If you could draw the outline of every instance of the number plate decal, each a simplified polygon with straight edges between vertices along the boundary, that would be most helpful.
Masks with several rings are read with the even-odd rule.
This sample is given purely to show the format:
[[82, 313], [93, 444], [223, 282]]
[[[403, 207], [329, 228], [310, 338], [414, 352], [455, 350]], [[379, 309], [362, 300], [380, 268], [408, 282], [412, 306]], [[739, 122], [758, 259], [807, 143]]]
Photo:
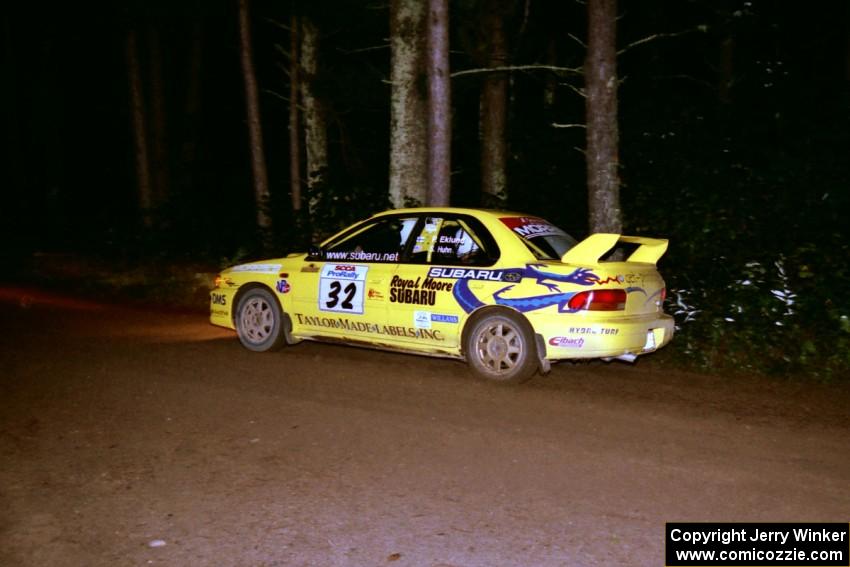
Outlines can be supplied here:
[[319, 300], [319, 308], [323, 311], [329, 311], [359, 314], [363, 314], [363, 305], [365, 282], [368, 270], [368, 266], [329, 263], [323, 266], [320, 279]]

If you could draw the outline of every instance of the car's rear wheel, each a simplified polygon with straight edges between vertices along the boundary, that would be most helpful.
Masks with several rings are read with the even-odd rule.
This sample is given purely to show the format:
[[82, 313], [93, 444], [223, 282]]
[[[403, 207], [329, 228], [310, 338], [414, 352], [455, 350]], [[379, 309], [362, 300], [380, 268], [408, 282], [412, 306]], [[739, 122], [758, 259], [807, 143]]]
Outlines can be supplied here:
[[238, 301], [235, 322], [238, 337], [243, 346], [250, 350], [257, 352], [264, 352], [278, 349], [285, 343], [284, 322], [283, 314], [278, 302], [271, 292], [264, 288], [256, 287], [245, 292]]
[[477, 377], [498, 383], [513, 384], [525, 382], [533, 376], [538, 367], [533, 331], [527, 320], [512, 310], [484, 311], [479, 315], [473, 317], [469, 323], [464, 338], [464, 353], [470, 368]]

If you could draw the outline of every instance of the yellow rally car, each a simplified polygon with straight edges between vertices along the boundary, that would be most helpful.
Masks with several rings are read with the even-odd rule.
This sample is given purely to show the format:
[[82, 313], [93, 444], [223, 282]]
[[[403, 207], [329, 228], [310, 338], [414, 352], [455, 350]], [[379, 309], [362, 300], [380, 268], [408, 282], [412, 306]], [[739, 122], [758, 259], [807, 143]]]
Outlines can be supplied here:
[[[539, 370], [546, 374], [552, 360], [601, 358], [633, 361], [636, 356], [656, 350], [672, 340], [674, 320], [662, 311], [666, 286], [654, 265], [667, 249], [667, 240], [598, 233], [578, 242], [562, 230], [540, 218], [509, 212], [453, 208], [419, 208], [388, 211], [356, 224], [303, 253], [230, 267], [219, 275], [211, 295], [211, 323], [236, 330], [241, 343], [252, 351], [267, 351], [303, 340], [327, 340], [430, 355], [465, 359], [477, 376], [500, 382], [523, 382]], [[626, 261], [599, 261], [617, 245], [635, 248]]]

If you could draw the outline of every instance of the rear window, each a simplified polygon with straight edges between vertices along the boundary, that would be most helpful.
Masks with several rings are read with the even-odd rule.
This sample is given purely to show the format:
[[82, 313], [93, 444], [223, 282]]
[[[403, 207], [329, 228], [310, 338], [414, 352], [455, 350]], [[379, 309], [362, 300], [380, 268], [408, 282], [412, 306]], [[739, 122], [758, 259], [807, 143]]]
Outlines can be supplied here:
[[545, 220], [537, 217], [504, 217], [499, 220], [517, 235], [538, 260], [558, 260], [578, 242], [574, 238], [561, 229]]

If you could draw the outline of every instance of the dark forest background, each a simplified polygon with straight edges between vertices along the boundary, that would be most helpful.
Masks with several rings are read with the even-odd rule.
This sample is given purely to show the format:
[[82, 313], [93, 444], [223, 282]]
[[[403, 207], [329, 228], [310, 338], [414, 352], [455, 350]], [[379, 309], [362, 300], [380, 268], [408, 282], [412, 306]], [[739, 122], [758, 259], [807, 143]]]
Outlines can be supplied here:
[[[765, 1], [646, 0], [619, 3], [618, 45], [626, 50], [618, 57], [621, 197], [626, 233], [669, 238], [672, 245], [659, 266], [668, 283], [668, 310], [676, 314], [679, 332], [670, 350], [694, 364], [836, 378], [850, 368], [850, 271], [847, 217], [850, 179], [850, 2], [787, 3]], [[13, 3], [2, 13], [2, 205], [0, 213], [5, 261], [22, 265], [34, 254], [70, 253], [108, 259], [119, 267], [136, 261], [219, 265], [258, 254], [235, 0], [174, 2]], [[305, 243], [290, 209], [286, 25], [293, 10], [311, 16], [321, 33], [321, 64], [316, 86], [328, 112], [329, 164], [318, 226], [327, 231], [388, 207], [390, 68], [388, 3], [318, 0], [306, 4], [255, 0], [251, 4], [254, 60], [258, 78], [276, 250], [283, 254]], [[583, 128], [552, 126], [584, 123], [583, 78], [536, 69], [510, 73], [508, 119], [508, 208], [544, 216], [580, 238], [588, 233]], [[545, 63], [570, 68], [583, 66], [587, 11], [581, 2], [529, 0], [510, 3], [504, 21], [511, 65]], [[125, 44], [130, 31], [137, 34], [143, 82], [149, 106], [155, 67], [161, 80], [161, 128], [148, 128], [162, 146], [152, 174], [163, 176], [153, 229], [144, 229], [138, 208]], [[478, 108], [481, 74], [452, 79], [452, 205], [481, 205]], [[454, 0], [450, 3], [451, 71], [482, 67], [480, 21], [487, 1]]]

